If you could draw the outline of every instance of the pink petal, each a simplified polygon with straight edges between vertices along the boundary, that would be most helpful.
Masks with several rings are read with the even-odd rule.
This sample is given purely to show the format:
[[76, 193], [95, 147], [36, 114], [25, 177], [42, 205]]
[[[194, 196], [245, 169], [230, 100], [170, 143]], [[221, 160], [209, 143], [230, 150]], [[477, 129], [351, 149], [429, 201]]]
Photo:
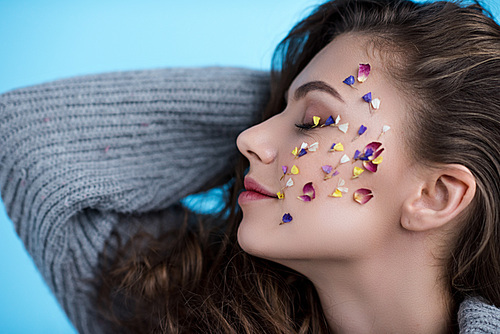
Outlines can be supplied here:
[[363, 161], [363, 165], [365, 168], [367, 170], [374, 173], [377, 171], [377, 166], [379, 165], [374, 164], [370, 161]]
[[375, 160], [384, 150], [384, 148], [383, 148], [380, 150], [375, 152], [372, 156], [371, 158], [370, 156], [370, 160]]
[[383, 144], [379, 142], [372, 142], [370, 143], [369, 144], [365, 146], [364, 151], [366, 152], [367, 149], [372, 149], [374, 153], [377, 149]]
[[315, 197], [315, 190], [312, 184], [312, 182], [308, 182], [310, 183], [305, 184], [303, 188], [303, 194], [307, 196], [311, 198], [309, 199], [314, 199]]
[[358, 80], [359, 82], [363, 82], [367, 79], [370, 72], [371, 67], [370, 64], [359, 64], [358, 75]]
[[306, 195], [300, 195], [302, 196], [298, 196], [298, 200], [299, 199], [303, 201], [308, 202], [312, 200], [311, 197], [310, 197]]
[[368, 202], [369, 200], [373, 198], [373, 195], [371, 190], [365, 188], [361, 188], [357, 190], [356, 190], [353, 195], [354, 200], [360, 204], [364, 204]]

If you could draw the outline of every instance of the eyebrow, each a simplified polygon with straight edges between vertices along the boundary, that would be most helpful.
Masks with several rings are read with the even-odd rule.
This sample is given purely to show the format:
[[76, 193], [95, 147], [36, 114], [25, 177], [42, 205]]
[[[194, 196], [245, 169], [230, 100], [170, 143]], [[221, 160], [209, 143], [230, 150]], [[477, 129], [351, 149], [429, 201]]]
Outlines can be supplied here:
[[323, 81], [312, 81], [304, 84], [297, 88], [294, 94], [294, 100], [298, 100], [306, 96], [309, 92], [314, 91], [318, 91], [325, 92], [342, 102], [345, 103], [345, 102], [337, 90]]

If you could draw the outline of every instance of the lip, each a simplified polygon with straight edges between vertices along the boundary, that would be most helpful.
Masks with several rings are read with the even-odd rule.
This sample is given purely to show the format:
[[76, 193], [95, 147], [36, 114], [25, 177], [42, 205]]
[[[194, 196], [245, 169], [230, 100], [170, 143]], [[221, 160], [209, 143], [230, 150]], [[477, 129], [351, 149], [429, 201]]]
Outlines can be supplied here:
[[251, 201], [269, 199], [277, 199], [277, 195], [271, 192], [266, 189], [256, 181], [251, 178], [247, 176], [244, 180], [244, 184], [245, 190], [239, 196], [238, 200], [239, 204], [244, 203]]

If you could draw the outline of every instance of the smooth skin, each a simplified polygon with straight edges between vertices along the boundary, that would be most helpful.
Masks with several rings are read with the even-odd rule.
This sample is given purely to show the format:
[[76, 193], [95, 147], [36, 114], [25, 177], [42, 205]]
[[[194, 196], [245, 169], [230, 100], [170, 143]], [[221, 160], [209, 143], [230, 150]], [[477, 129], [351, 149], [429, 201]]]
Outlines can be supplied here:
[[[444, 259], [460, 224], [459, 216], [473, 200], [476, 182], [468, 169], [459, 165], [448, 165], [437, 168], [425, 168], [412, 160], [405, 140], [408, 106], [412, 101], [408, 92], [403, 92], [390, 78], [384, 57], [389, 57], [371, 47], [370, 36], [351, 33], [339, 36], [318, 53], [292, 83], [288, 92], [286, 109], [273, 117], [241, 133], [237, 140], [238, 148], [251, 163], [247, 176], [272, 193], [280, 191], [291, 176], [295, 185], [285, 189], [285, 199], [268, 198], [241, 202], [243, 217], [238, 233], [238, 242], [247, 253], [283, 264], [300, 272], [309, 278], [316, 287], [330, 327], [337, 333], [439, 333], [447, 331], [450, 319], [447, 283], [442, 280]], [[352, 179], [353, 166], [363, 167], [360, 161], [350, 161], [338, 167], [339, 175], [325, 181], [321, 165], [337, 166], [344, 153], [352, 159], [356, 149], [361, 150], [371, 141], [379, 141], [384, 145], [383, 160], [375, 174], [365, 170], [357, 179]], [[335, 127], [319, 127], [309, 130], [298, 129], [295, 124], [312, 123], [313, 116], [320, 116], [322, 124], [330, 116], [341, 116], [341, 123], [350, 123], [346, 135]], [[357, 76], [359, 63], [370, 63], [372, 70], [366, 82], [348, 86], [342, 81], [350, 75]], [[302, 85], [319, 81], [333, 88], [333, 93], [322, 89], [315, 89], [300, 97], [295, 93]], [[367, 187], [374, 193], [374, 198], [362, 206], [353, 200], [354, 190]], [[290, 152], [303, 143], [319, 142], [319, 149], [297, 158]], [[310, 202], [299, 201], [304, 184], [312, 181], [317, 197]], [[349, 191], [341, 199], [327, 196], [335, 191], [339, 178], [343, 178]], [[361, 97], [368, 92], [381, 100], [380, 110], [373, 111]], [[289, 168], [295, 164], [300, 174], [288, 176], [281, 180], [283, 164]], [[344, 145], [344, 152], [327, 152], [331, 145], [340, 142]], [[289, 223], [280, 224], [283, 213], [290, 213], [294, 219]], [[368, 129], [361, 137], [353, 141], [361, 124]], [[384, 125], [392, 128], [378, 139]]]

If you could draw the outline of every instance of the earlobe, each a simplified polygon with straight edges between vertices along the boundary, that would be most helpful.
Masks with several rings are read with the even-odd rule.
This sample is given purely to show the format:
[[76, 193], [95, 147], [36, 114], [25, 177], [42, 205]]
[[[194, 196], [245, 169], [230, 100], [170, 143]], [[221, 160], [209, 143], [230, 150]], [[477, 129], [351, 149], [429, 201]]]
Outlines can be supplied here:
[[445, 167], [430, 171], [430, 173], [424, 176], [413, 194], [404, 201], [402, 210], [401, 223], [402, 227], [408, 230], [415, 231], [424, 231], [434, 229], [445, 225], [451, 221], [464, 211], [474, 198], [476, 187], [475, 179], [469, 169], [461, 165], [446, 165]]

